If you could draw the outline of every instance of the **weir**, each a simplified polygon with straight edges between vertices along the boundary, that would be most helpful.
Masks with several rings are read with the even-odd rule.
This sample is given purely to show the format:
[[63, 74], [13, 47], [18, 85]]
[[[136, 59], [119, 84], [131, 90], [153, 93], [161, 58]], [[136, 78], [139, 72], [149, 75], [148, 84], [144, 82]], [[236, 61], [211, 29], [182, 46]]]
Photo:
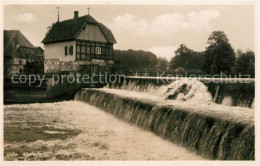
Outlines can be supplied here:
[[167, 101], [149, 98], [143, 93], [141, 94], [145, 97], [134, 97], [131, 91], [110, 89], [105, 88], [99, 89], [90, 89], [86, 88], [78, 91], [74, 99], [85, 102], [95, 106], [115, 116], [120, 119], [132, 124], [136, 125], [145, 130], [149, 130], [157, 135], [174, 143], [178, 144], [198, 153], [200, 155], [209, 159], [232, 160], [255, 160], [255, 140], [254, 117], [254, 111], [249, 109], [244, 109], [236, 107], [230, 107], [222, 106], [218, 109], [217, 104], [201, 104], [204, 106], [195, 106], [189, 102], [180, 104], [176, 103], [171, 104]]
[[[214, 101], [216, 103], [231, 106], [238, 106], [243, 107], [254, 108], [255, 92], [255, 86], [254, 79], [245, 79], [241, 78], [232, 80], [233, 79], [225, 79], [221, 80], [220, 78], [198, 78], [201, 86], [202, 84], [210, 94], [212, 97], [206, 96], [205, 99]], [[181, 83], [181, 85], [185, 86], [189, 84], [190, 85], [186, 87], [193, 86], [198, 86], [196, 85], [191, 85], [189, 81], [184, 82], [185, 78], [175, 78], [157, 77], [159, 78], [153, 77], [126, 77], [124, 81], [119, 82], [119, 81], [113, 83], [109, 83], [107, 87], [117, 89], [123, 89], [140, 92], [147, 92], [153, 95], [161, 92], [162, 88], [168, 88], [169, 85], [175, 82]], [[198, 80], [195, 77], [194, 80]], [[207, 95], [206, 93], [201, 95]], [[187, 80], [193, 80], [191, 79], [186, 79]]]
[[[74, 95], [78, 89], [82, 88], [99, 87], [103, 87], [107, 84], [103, 83], [79, 83], [75, 81], [71, 83], [66, 79], [53, 84], [53, 78], [46, 78], [40, 85], [39, 80], [30, 85], [28, 81], [22, 84], [14, 84], [10, 79], [6, 79], [4, 85], [4, 104], [21, 103], [46, 102], [50, 102], [73, 99]], [[210, 93], [210, 97], [208, 94], [200, 94], [203, 95], [208, 95], [204, 97], [204, 99], [213, 101], [216, 103], [231, 106], [239, 106], [243, 107], [254, 108], [255, 88], [254, 80], [249, 80], [249, 83], [240, 83], [242, 82], [235, 83], [225, 82], [223, 83], [207, 82], [211, 80], [209, 77], [208, 79], [199, 81], [203, 87]], [[141, 78], [125, 77], [123, 78], [117, 77], [115, 82], [108, 82], [107, 87], [115, 89], [124, 89], [132, 91], [141, 92], [147, 92], [152, 95], [160, 93], [160, 90], [167, 88], [170, 84], [174, 82], [178, 82], [178, 80], [171, 80], [167, 83], [166, 78], [158, 78], [159, 80], [158, 82], [156, 78]], [[189, 83], [181, 82], [182, 88], [180, 92], [183, 90], [186, 91], [192, 86], [192, 89], [197, 91], [196, 86], [198, 85], [192, 85]], [[184, 97], [183, 100], [187, 100]]]

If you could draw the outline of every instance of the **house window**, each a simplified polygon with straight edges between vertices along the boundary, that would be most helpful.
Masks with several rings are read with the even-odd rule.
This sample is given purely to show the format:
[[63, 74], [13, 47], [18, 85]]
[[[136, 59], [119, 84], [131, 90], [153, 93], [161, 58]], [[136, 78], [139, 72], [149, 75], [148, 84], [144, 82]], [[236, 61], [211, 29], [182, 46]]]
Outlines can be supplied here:
[[93, 47], [91, 47], [91, 54], [95, 54], [95, 48]]
[[73, 46], [70, 46], [69, 49], [69, 54], [72, 55], [73, 55]]
[[102, 47], [101, 50], [102, 55], [105, 55], [106, 51], [106, 48], [104, 47]]
[[77, 57], [76, 57], [79, 61], [81, 58], [81, 57], [79, 53], [77, 53]]
[[82, 53], [81, 55], [81, 59], [84, 60], [86, 59], [86, 54]]
[[90, 54], [90, 46], [87, 46], [87, 51], [86, 49], [87, 54]]
[[19, 65], [22, 65], [23, 64], [21, 59], [20, 61], [19, 59]]
[[[91, 58], [98, 59], [113, 59], [113, 45], [105, 43], [88, 41], [86, 40], [77, 40], [76, 45], [76, 60], [91, 60]], [[70, 52], [69, 54], [71, 54]]]
[[80, 52], [80, 44], [77, 44], [76, 51], [76, 52]]
[[76, 59], [79, 60], [90, 60], [91, 44], [90, 42], [81, 40], [78, 40], [77, 43], [76, 48], [77, 46], [76, 52], [76, 56], [77, 54]]
[[68, 54], [68, 48], [69, 47], [65, 46], [65, 56], [69, 55]]
[[101, 47], [96, 47], [96, 54], [99, 54], [100, 56], [101, 52]]

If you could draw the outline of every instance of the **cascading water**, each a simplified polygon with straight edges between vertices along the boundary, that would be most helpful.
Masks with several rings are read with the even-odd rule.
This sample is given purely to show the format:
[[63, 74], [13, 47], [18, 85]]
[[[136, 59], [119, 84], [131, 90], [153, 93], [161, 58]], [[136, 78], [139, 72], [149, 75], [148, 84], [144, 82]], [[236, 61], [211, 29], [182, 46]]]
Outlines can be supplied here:
[[224, 98], [221, 104], [224, 105], [228, 106], [232, 106], [232, 98], [229, 96], [228, 96]]
[[215, 84], [205, 83], [201, 82], [194, 78], [185, 78], [179, 79], [171, 83], [167, 83], [158, 85], [158, 83], [150, 81], [149, 79], [130, 79], [122, 84], [114, 83], [116, 84], [110, 84], [107, 86], [108, 88], [119, 89], [138, 92], [144, 92], [154, 96], [158, 96], [164, 99], [169, 100], [196, 102], [207, 104], [215, 102], [216, 103], [225, 105], [234, 106], [253, 108], [254, 96], [254, 84], [244, 84], [240, 83], [234, 84]]
[[150, 83], [147, 83], [143, 85], [138, 85], [135, 81], [131, 81], [128, 83], [125, 82], [121, 87], [114, 87], [112, 85], [112, 88], [124, 89], [125, 90], [141, 92], [145, 92], [151, 95], [158, 96], [166, 100], [191, 101], [190, 102], [194, 101], [202, 103], [205, 103], [212, 102], [212, 97], [210, 93], [208, 92], [207, 88], [203, 83], [198, 81], [195, 79], [181, 79], [175, 81], [168, 85], [156, 86]]
[[212, 100], [211, 94], [207, 91], [207, 87], [202, 83], [196, 80], [195, 80], [181, 79], [183, 80], [178, 80], [174, 82], [169, 85], [167, 85], [167, 89], [169, 89], [163, 95], [164, 98], [168, 99], [172, 99], [184, 101], [194, 101], [202, 103], [202, 102], [205, 103], [211, 102]]
[[121, 86], [115, 85], [109, 85], [110, 88], [94, 89], [82, 89], [76, 94], [75, 99], [86, 102], [114, 115], [118, 118], [152, 132], [161, 137], [186, 147], [192, 151], [196, 151], [199, 154], [210, 159], [235, 160], [254, 160], [255, 148], [254, 139], [255, 141], [254, 126], [254, 111], [246, 108], [234, 107], [229, 107], [213, 103], [211, 94], [207, 91], [207, 87], [201, 82], [194, 80], [178, 80], [170, 84], [158, 86], [148, 83], [138, 84], [134, 81], [123, 84]]

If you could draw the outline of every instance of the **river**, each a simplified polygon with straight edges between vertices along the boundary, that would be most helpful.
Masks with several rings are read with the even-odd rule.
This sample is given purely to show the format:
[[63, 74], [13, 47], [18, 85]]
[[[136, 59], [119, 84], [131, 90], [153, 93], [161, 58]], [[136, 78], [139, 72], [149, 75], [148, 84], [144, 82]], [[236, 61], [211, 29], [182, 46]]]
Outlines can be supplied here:
[[4, 111], [4, 140], [4, 148], [5, 160], [202, 160], [203, 158], [184, 148], [170, 142], [166, 141], [150, 132], [140, 129], [125, 122], [119, 120], [112, 115], [98, 109], [88, 104], [77, 101], [63, 101], [65, 102], [34, 104], [28, 104], [6, 105]]
[[75, 96], [75, 100], [52, 103], [18, 104], [4, 106], [4, 150], [5, 160], [201, 160], [205, 158], [210, 159], [235, 160], [254, 160], [254, 109], [239, 106], [233, 107], [215, 103], [214, 99], [204, 84], [195, 80], [180, 80], [168, 85], [155, 86], [151, 84], [139, 85], [135, 82], [130, 82], [119, 87], [80, 89]]

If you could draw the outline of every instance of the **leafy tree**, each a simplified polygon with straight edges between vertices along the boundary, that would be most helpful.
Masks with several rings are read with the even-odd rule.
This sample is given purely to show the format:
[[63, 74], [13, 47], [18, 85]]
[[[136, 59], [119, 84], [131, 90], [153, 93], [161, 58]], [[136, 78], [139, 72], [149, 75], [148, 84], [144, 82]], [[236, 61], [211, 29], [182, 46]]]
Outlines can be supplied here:
[[218, 74], [222, 72], [226, 74], [233, 74], [234, 70], [235, 62], [235, 54], [233, 49], [230, 44], [228, 39], [225, 33], [221, 31], [214, 31], [209, 37], [207, 43], [209, 45], [206, 49], [204, 56], [204, 60], [203, 71], [208, 74]]
[[203, 62], [203, 55], [201, 52], [197, 52], [190, 49], [185, 46], [187, 45], [181, 44], [179, 48], [175, 51], [175, 56], [171, 59], [170, 64], [172, 69], [175, 69], [181, 67], [187, 69], [201, 69]]
[[52, 23], [52, 25], [47, 27], [46, 30], [47, 28], [47, 33], [46, 31], [45, 36], [48, 34], [55, 25], [57, 23]]
[[131, 50], [131, 49], [126, 51], [124, 50], [114, 50], [115, 62], [117, 62], [117, 64], [124, 66], [127, 70], [131, 72], [143, 70], [151, 70], [153, 71], [157, 64], [157, 56], [154, 54], [148, 51], [138, 50]]
[[249, 50], [245, 51], [247, 52], [243, 52], [240, 50], [238, 50], [237, 53], [236, 69], [236, 73], [239, 74], [239, 73], [243, 75], [251, 75], [251, 77], [254, 77], [255, 75], [255, 55], [253, 51]]
[[162, 71], [166, 71], [167, 67], [167, 63], [168, 63], [167, 59], [164, 57], [159, 57], [157, 60], [157, 66], [158, 70]]

